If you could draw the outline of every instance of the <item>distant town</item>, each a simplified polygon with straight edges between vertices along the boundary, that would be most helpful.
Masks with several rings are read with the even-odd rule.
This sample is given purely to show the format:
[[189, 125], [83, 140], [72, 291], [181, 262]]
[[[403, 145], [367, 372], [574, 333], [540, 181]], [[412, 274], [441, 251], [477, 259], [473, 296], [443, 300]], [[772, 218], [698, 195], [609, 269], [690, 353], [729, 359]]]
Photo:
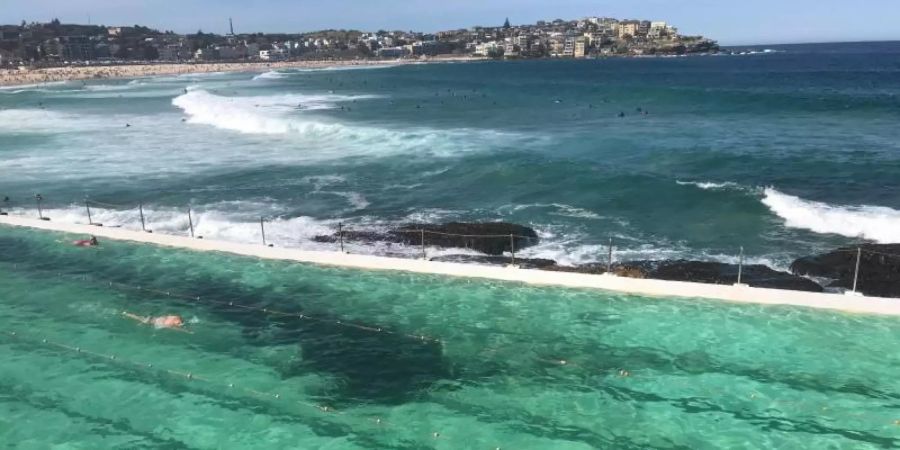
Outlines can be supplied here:
[[235, 33], [232, 20], [228, 19], [230, 33], [223, 35], [209, 33], [181, 34], [138, 26], [115, 26], [64, 24], [55, 19], [48, 23], [22, 23], [18, 25], [0, 25], [0, 66], [11, 67], [109, 63], [164, 62], [257, 62], [276, 61], [423, 58], [447, 56], [465, 56], [489, 58], [591, 58], [609, 56], [676, 55], [718, 52], [719, 46], [715, 41], [701, 36], [686, 36], [679, 33], [677, 28], [664, 21], [630, 20], [596, 17], [588, 17], [580, 20], [550, 20], [528, 25], [511, 25], [508, 19], [501, 25], [493, 27], [482, 26], [431, 33], [404, 31], [385, 31], [327, 30], [304, 33]]

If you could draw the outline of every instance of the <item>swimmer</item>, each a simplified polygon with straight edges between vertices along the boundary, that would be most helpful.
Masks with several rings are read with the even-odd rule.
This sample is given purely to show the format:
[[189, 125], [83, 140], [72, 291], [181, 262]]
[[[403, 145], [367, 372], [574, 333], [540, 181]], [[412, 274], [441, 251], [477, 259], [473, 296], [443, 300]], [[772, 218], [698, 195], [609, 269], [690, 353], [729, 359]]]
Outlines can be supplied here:
[[167, 329], [182, 329], [184, 323], [181, 317], [177, 315], [157, 316], [159, 317], [147, 316], [140, 316], [124, 311], [123, 310], [122, 315], [137, 321], [143, 324], [150, 325], [158, 329], [166, 328]]
[[84, 247], [97, 246], [100, 244], [95, 236], [91, 236], [89, 239], [79, 240], [73, 242], [74, 246]]

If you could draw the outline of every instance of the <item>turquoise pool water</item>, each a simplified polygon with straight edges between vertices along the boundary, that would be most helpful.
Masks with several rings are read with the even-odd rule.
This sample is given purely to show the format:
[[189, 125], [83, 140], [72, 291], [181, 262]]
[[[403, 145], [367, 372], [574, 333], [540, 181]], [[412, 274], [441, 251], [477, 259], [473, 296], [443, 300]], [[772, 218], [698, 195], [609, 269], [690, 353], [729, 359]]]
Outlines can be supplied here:
[[[896, 319], [781, 307], [736, 305], [702, 300], [652, 299], [598, 292], [382, 272], [355, 271], [105, 241], [99, 248], [76, 248], [67, 244], [76, 236], [0, 227], [0, 443], [15, 448], [354, 448], [529, 449], [564, 448], [888, 448], [900, 446], [900, 331]], [[180, 314], [189, 320], [190, 334], [151, 329], [120, 316], [123, 310], [143, 315]]]

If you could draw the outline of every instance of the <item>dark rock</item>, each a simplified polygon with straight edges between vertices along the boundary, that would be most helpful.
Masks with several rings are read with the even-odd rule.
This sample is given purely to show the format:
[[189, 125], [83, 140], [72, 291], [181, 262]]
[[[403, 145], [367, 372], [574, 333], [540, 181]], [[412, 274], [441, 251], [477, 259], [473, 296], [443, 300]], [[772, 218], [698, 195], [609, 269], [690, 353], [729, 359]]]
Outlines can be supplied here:
[[[859, 275], [857, 283], [857, 290], [865, 295], [884, 297], [900, 297], [900, 244], [864, 244], [858, 247], [861, 249]], [[827, 287], [832, 287], [848, 289], [852, 289], [857, 255], [857, 247], [843, 247], [827, 253], [800, 258], [791, 263], [791, 270], [794, 274], [825, 278], [831, 280]]]
[[[531, 228], [515, 224], [501, 222], [479, 223], [468, 223], [454, 222], [445, 224], [409, 224], [383, 232], [367, 230], [343, 230], [344, 241], [379, 242], [388, 242], [409, 245], [422, 245], [423, 231], [425, 246], [435, 246], [445, 248], [469, 248], [490, 255], [500, 255], [511, 250], [513, 244], [517, 250], [536, 244], [538, 240], [536, 232]], [[333, 235], [316, 236], [314, 240], [318, 242], [338, 242], [339, 235], [336, 231]]]
[[[432, 261], [455, 262], [506, 266], [512, 263], [511, 258], [506, 256], [463, 255], [446, 255], [429, 259]], [[518, 258], [515, 259], [515, 264], [521, 268], [534, 269], [541, 269], [553, 267], [557, 267], [555, 261], [547, 259], [542, 259]]]
[[[652, 263], [644, 262], [638, 262], [638, 267], [647, 270], [648, 278], [668, 280], [687, 281], [716, 284], [732, 284], [737, 283], [738, 265], [725, 263], [678, 260]], [[820, 285], [809, 279], [786, 272], [777, 271], [764, 265], [743, 265], [742, 282], [754, 287], [820, 292], [824, 290]]]
[[[669, 260], [665, 261], [633, 261], [614, 264], [611, 271], [618, 276], [676, 281], [684, 281], [715, 284], [733, 284], [737, 282], [738, 265], [724, 263], [680, 260]], [[744, 265], [741, 282], [756, 287], [821, 292], [823, 288], [812, 280], [785, 272], [780, 272], [763, 265]], [[549, 270], [597, 274], [606, 273], [606, 265], [597, 263], [574, 267], [554, 267]]]

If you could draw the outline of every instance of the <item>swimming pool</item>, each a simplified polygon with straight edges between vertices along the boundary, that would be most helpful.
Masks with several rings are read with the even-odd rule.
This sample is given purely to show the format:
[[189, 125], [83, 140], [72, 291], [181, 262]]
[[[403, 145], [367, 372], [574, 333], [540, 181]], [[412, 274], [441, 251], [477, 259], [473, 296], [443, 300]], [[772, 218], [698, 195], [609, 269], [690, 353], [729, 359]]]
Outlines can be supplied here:
[[[781, 307], [725, 304], [693, 299], [653, 299], [597, 292], [408, 274], [337, 269], [109, 241], [90, 249], [71, 247], [69, 235], [1, 227], [0, 232], [0, 328], [8, 333], [0, 335], [0, 441], [24, 447], [43, 447], [66, 443], [74, 447], [230, 448], [884, 448], [900, 446], [900, 360], [898, 319]], [[149, 328], [121, 317], [122, 310], [144, 315], [179, 314], [188, 319], [191, 334]]]

